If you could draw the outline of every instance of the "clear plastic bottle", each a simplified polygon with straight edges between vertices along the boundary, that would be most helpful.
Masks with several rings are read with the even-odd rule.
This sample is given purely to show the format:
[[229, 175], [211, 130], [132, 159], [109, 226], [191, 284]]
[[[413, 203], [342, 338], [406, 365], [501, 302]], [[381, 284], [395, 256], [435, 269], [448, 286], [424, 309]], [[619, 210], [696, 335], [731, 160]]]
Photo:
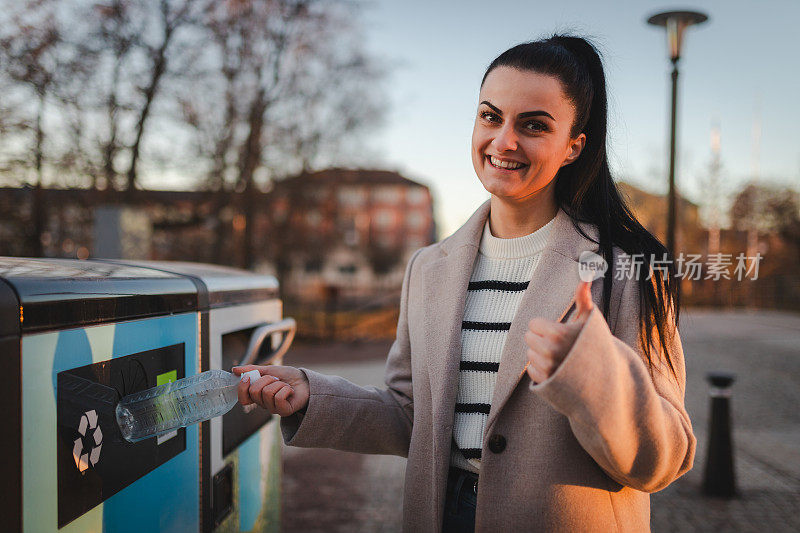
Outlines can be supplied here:
[[219, 369], [215, 369], [126, 396], [116, 405], [116, 418], [123, 437], [130, 442], [134, 442], [168, 433], [178, 428], [205, 421], [224, 414], [234, 407], [238, 401], [237, 387], [240, 380], [249, 375], [252, 383], [261, 376], [257, 369], [244, 374], [240, 377]]

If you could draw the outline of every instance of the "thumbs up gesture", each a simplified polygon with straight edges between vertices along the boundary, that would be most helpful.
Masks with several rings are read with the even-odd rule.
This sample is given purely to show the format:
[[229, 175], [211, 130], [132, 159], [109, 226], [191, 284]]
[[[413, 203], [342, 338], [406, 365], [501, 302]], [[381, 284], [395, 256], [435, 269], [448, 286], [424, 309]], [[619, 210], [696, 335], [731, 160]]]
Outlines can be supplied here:
[[591, 281], [580, 281], [577, 287], [575, 295], [576, 309], [566, 324], [538, 317], [531, 320], [528, 326], [528, 330], [525, 334], [525, 342], [528, 347], [527, 356], [529, 363], [526, 369], [529, 376], [534, 383], [541, 383], [553, 374], [566, 357], [594, 307], [591, 297]]

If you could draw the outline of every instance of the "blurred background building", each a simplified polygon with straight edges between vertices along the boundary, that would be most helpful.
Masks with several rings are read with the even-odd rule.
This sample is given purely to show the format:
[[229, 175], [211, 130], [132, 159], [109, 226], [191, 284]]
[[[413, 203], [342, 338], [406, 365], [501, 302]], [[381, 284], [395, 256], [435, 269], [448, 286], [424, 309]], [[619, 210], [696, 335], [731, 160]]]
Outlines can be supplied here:
[[268, 206], [264, 230], [259, 232], [266, 237], [262, 248], [273, 250], [274, 263], [286, 285], [287, 292], [304, 300], [312, 300], [334, 290], [342, 300], [354, 300], [397, 291], [402, 282], [405, 264], [415, 250], [436, 241], [432, 198], [428, 188], [392, 171], [330, 169], [297, 176], [280, 182], [271, 196]]
[[[285, 298], [311, 303], [329, 300], [334, 293], [339, 305], [358, 304], [380, 296], [386, 304], [386, 295], [396, 296], [403, 277], [405, 264], [413, 251], [436, 241], [432, 198], [428, 187], [390, 171], [334, 168], [315, 172], [308, 172], [280, 181], [270, 193], [216, 193], [189, 191], [138, 191], [132, 200], [125, 195], [87, 189], [43, 189], [40, 193], [49, 210], [40, 238], [44, 257], [98, 257], [209, 262], [241, 266], [246, 222], [243, 206], [246, 194], [255, 204], [255, 233], [254, 270], [280, 275]], [[22, 235], [28, 233], [35, 191], [29, 188], [0, 188], [0, 205], [6, 215], [0, 221], [0, 255], [33, 255]]]
[[[790, 188], [751, 183], [736, 195], [728, 210], [729, 228], [714, 228], [703, 215], [701, 207], [678, 194], [677, 208], [678, 216], [677, 253], [700, 255], [699, 262], [705, 266], [716, 253], [724, 260], [730, 260], [727, 276], [713, 276], [704, 267], [694, 279], [682, 278], [682, 305], [800, 310], [800, 194]], [[648, 193], [623, 181], [619, 187], [640, 222], [663, 243], [666, 232], [667, 197]], [[757, 275], [752, 271], [746, 280], [738, 279], [734, 273], [738, 254], [752, 255], [760, 254]], [[752, 237], [755, 228], [755, 245], [748, 242]]]

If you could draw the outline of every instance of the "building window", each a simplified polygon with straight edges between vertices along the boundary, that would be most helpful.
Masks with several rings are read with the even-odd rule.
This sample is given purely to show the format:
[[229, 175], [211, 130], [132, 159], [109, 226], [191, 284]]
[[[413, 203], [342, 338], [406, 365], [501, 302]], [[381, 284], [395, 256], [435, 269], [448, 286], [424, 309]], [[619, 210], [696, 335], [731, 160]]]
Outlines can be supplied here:
[[356, 246], [359, 242], [359, 233], [356, 226], [356, 220], [351, 217], [347, 218], [340, 218], [338, 226], [343, 238], [345, 245], [350, 246]]
[[313, 199], [318, 201], [322, 201], [327, 199], [329, 194], [329, 189], [326, 187], [319, 187], [321, 188], [314, 189], [309, 192], [309, 196]]
[[323, 262], [321, 258], [313, 258], [306, 261], [304, 269], [306, 273], [317, 273], [321, 272], [322, 268]]
[[425, 218], [421, 212], [417, 211], [412, 211], [406, 215], [406, 223], [408, 228], [413, 229], [418, 229], [424, 226]]
[[407, 190], [407, 200], [409, 204], [414, 205], [420, 205], [426, 202], [428, 198], [427, 190], [422, 187], [415, 187]]
[[351, 207], [360, 207], [364, 205], [366, 199], [366, 195], [364, 189], [355, 187], [342, 187], [337, 194], [338, 200], [341, 205]]
[[399, 188], [395, 187], [382, 186], [374, 189], [373, 196], [376, 202], [393, 205], [398, 204], [401, 196]]
[[322, 221], [322, 217], [318, 210], [310, 210], [306, 216], [306, 220], [310, 227], [317, 227], [320, 223]]
[[355, 264], [344, 264], [346, 265], [341, 265], [337, 268], [341, 274], [349, 275], [353, 275], [357, 272], [357, 268]]
[[386, 209], [381, 209], [376, 212], [375, 218], [375, 222], [377, 227], [383, 229], [389, 228], [393, 226], [395, 222], [395, 214], [392, 210]]

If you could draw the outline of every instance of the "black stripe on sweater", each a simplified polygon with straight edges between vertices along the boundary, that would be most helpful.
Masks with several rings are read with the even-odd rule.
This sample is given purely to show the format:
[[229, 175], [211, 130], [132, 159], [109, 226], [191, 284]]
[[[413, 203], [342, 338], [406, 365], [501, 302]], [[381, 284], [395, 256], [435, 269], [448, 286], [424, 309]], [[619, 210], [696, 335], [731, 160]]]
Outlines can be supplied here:
[[486, 280], [484, 281], [480, 281], [470, 282], [468, 285], [468, 291], [491, 290], [514, 292], [518, 292], [525, 291], [530, 283], [528, 282], [514, 282], [495, 280]]
[[479, 448], [460, 448], [460, 451], [465, 458], [466, 459], [480, 459], [483, 451]]
[[508, 331], [512, 323], [508, 322], [497, 323], [487, 322], [462, 321], [462, 330], [477, 330], [500, 331]]
[[488, 362], [466, 361], [460, 361], [460, 371], [476, 371], [495, 372], [499, 372], [499, 363], [495, 362]]
[[476, 413], [489, 414], [490, 410], [490, 404], [480, 403], [456, 403], [455, 408], [455, 413]]

